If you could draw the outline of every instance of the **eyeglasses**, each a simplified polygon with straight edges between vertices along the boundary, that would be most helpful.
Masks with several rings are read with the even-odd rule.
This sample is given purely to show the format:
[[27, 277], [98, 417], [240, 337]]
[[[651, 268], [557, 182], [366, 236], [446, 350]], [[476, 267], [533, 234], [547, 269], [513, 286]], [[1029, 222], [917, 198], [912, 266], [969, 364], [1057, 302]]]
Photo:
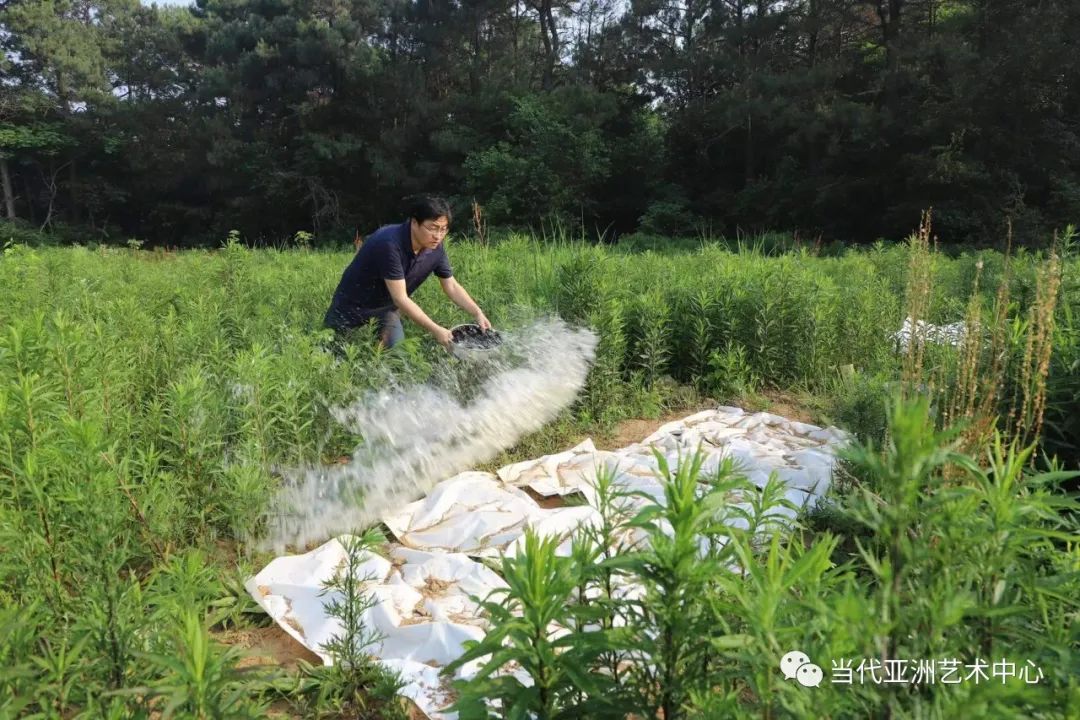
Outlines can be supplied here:
[[449, 229], [448, 225], [430, 225], [423, 222], [422, 226], [426, 231], [434, 235], [446, 235]]

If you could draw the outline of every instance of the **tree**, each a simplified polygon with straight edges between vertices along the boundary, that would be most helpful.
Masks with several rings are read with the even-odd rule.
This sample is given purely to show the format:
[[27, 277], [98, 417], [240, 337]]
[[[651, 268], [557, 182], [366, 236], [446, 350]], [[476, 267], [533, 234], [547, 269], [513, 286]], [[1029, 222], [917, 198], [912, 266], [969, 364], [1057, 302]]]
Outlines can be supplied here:
[[[68, 171], [69, 218], [76, 221], [80, 215], [78, 195], [79, 177], [78, 173], [79, 149], [87, 147], [85, 135], [93, 131], [92, 122], [86, 119], [86, 112], [111, 102], [110, 64], [117, 55], [119, 44], [115, 26], [137, 8], [137, 0], [26, 0], [6, 6], [0, 13], [0, 21], [7, 30], [3, 37], [3, 49], [18, 69], [17, 74], [25, 89], [36, 89], [56, 104], [67, 133], [78, 140], [70, 144], [65, 165]], [[54, 175], [49, 182], [55, 191], [57, 180]]]

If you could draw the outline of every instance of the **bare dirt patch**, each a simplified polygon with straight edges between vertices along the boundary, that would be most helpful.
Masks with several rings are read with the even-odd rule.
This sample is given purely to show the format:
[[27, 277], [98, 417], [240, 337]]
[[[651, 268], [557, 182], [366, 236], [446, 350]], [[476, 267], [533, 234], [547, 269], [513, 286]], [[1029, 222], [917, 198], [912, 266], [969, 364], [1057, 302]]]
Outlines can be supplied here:
[[560, 495], [544, 496], [532, 489], [531, 487], [526, 486], [522, 488], [542, 509], [555, 509], [563, 507], [566, 505], [564, 497]]
[[426, 598], [432, 599], [444, 596], [449, 588], [455, 584], [453, 582], [440, 580], [429, 576], [425, 581], [425, 585], [420, 590], [421, 594]]
[[248, 628], [240, 630], [230, 630], [213, 634], [216, 640], [224, 644], [241, 648], [245, 651], [245, 656], [237, 664], [241, 668], [263, 665], [274, 665], [290, 671], [296, 670], [301, 660], [314, 665], [321, 665], [322, 661], [316, 654], [306, 648], [276, 625], [259, 628]]
[[800, 422], [816, 425], [822, 424], [819, 410], [812, 405], [809, 397], [786, 391], [778, 390], [765, 390], [760, 393], [765, 402], [761, 403], [753, 403], [753, 406], [743, 407], [749, 412], [764, 411]]
[[658, 418], [637, 418], [626, 420], [618, 424], [612, 432], [598, 435], [592, 439], [598, 450], [614, 451], [642, 441], [661, 427], [670, 422], [675, 421], [704, 410], [714, 409], [720, 403], [710, 402], [709, 403], [670, 411], [665, 413]]
[[611, 433], [598, 434], [593, 439], [598, 449], [612, 451], [640, 442], [666, 424], [705, 410], [712, 410], [722, 405], [729, 404], [740, 407], [749, 413], [764, 411], [796, 421], [816, 425], [822, 424], [820, 410], [814, 406], [813, 398], [788, 391], [769, 389], [754, 395], [725, 403], [708, 399], [696, 404], [668, 411], [658, 418], [635, 418], [620, 422]]

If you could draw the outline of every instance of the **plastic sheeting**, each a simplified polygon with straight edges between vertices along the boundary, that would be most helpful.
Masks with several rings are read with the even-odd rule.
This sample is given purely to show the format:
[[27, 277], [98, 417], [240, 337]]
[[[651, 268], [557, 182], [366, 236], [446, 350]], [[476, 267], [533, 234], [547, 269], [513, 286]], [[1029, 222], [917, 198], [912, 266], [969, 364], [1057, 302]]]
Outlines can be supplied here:
[[965, 340], [968, 330], [966, 323], [962, 321], [947, 324], [939, 325], [920, 320], [913, 323], [911, 317], [906, 317], [900, 330], [891, 336], [896, 348], [897, 352], [907, 352], [913, 338], [933, 344], [946, 344], [958, 346]]
[[[506, 584], [492, 570], [464, 555], [453, 553], [429, 553], [395, 546], [387, 559], [367, 552], [358, 575], [367, 579], [364, 590], [378, 601], [362, 615], [363, 625], [383, 637], [370, 651], [386, 665], [398, 671], [407, 684], [401, 693], [432, 717], [439, 717], [437, 710], [451, 701], [446, 685], [439, 676], [440, 668], [461, 655], [465, 640], [481, 640], [487, 626], [470, 596], [483, 597]], [[339, 572], [346, 559], [346, 551], [340, 539], [334, 539], [305, 554], [278, 558], [246, 583], [247, 590], [287, 633], [319, 656], [327, 664], [334, 662], [323, 646], [343, 630], [338, 620], [326, 614], [325, 605], [340, 596], [335, 592], [324, 592], [325, 584]], [[466, 667], [461, 672], [467, 676], [475, 667]]]
[[[470, 595], [482, 598], [505, 584], [495, 572], [472, 558], [492, 558], [520, 552], [526, 527], [562, 540], [559, 553], [568, 554], [574, 532], [601, 519], [593, 504], [596, 473], [602, 468], [611, 473], [619, 489], [641, 491], [662, 504], [664, 497], [654, 450], [664, 456], [672, 468], [699, 448], [705, 453], [704, 472], [711, 473], [728, 457], [753, 484], [763, 487], [773, 473], [785, 484], [784, 497], [799, 509], [816, 503], [828, 490], [837, 448], [848, 441], [844, 433], [834, 428], [824, 429], [767, 413], [746, 413], [739, 408], [721, 407], [666, 424], [643, 441], [614, 452], [598, 451], [590, 439], [567, 451], [503, 467], [494, 474], [469, 471], [439, 482], [427, 496], [381, 518], [396, 540], [385, 557], [367, 553], [361, 570], [368, 579], [364, 589], [377, 601], [363, 616], [364, 623], [383, 637], [370, 651], [408, 683], [402, 692], [431, 718], [453, 718], [453, 714], [440, 711], [453, 700], [447, 681], [440, 676], [440, 669], [461, 655], [465, 641], [482, 639], [488, 624]], [[323, 646], [342, 629], [325, 611], [334, 594], [322, 590], [344, 564], [346, 550], [337, 538], [305, 554], [276, 558], [245, 585], [252, 596], [285, 631], [328, 663], [334, 662]], [[583, 503], [545, 510], [529, 494], [542, 498], [580, 496]], [[779, 523], [793, 519], [796, 512], [779, 504], [768, 511]], [[479, 665], [472, 663], [459, 670], [456, 677], [469, 677]], [[746, 499], [734, 497], [731, 504], [746, 506]]]

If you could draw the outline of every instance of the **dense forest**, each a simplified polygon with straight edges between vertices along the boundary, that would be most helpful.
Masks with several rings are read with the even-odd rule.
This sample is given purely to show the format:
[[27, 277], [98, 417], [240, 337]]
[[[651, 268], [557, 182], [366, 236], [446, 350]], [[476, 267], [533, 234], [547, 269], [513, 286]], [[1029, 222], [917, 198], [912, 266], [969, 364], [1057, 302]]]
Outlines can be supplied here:
[[119, 243], [131, 238], [167, 245], [217, 244], [232, 229], [249, 241], [280, 243], [296, 236], [339, 240], [397, 218], [400, 197], [422, 190], [452, 197], [461, 228], [470, 224], [475, 201], [491, 226], [539, 226], [550, 222], [592, 233], [720, 234], [769, 229], [797, 232], [801, 238], [864, 242], [907, 235], [930, 206], [942, 241], [999, 242], [1008, 224], [1019, 243], [1039, 243], [1080, 214], [1080, 4], [1071, 0], [415, 0], [200, 0], [192, 7], [141, 6], [136, 0], [9, 0], [0, 3], [0, 163], [4, 217], [28, 227]]

